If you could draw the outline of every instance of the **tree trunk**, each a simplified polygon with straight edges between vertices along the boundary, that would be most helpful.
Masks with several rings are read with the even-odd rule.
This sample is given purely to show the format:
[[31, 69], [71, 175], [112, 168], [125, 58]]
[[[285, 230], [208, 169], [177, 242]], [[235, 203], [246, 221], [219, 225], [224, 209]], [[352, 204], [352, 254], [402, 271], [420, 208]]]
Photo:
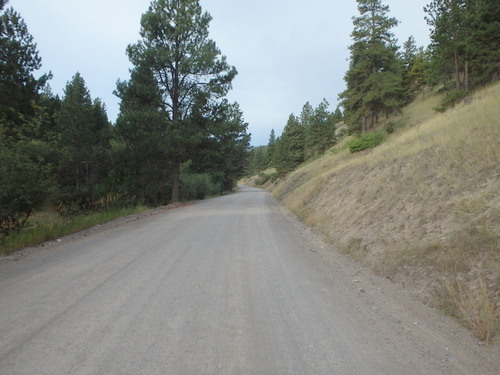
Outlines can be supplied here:
[[460, 90], [461, 87], [460, 80], [459, 64], [458, 57], [458, 52], [456, 48], [454, 51], [454, 57], [455, 73], [456, 89], [459, 90]]
[[464, 81], [465, 87], [465, 91], [469, 92], [469, 69], [468, 62], [466, 59], [465, 64]]
[[173, 164], [172, 173], [172, 193], [171, 197], [172, 203], [180, 202], [179, 201], [180, 180], [180, 162], [175, 161]]

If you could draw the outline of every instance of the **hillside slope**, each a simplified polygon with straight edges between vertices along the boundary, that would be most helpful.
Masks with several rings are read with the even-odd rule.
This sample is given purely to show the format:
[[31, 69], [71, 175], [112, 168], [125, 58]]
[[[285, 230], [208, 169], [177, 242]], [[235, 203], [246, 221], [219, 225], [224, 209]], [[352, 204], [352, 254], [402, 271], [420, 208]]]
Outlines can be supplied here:
[[346, 139], [321, 158], [303, 166], [285, 178], [268, 187], [276, 198], [280, 200], [307, 224], [323, 234], [339, 251], [344, 252], [383, 275], [414, 290], [417, 297], [451, 315], [457, 316], [481, 338], [489, 342], [499, 328], [500, 250], [500, 84], [496, 84], [475, 94], [470, 103], [461, 105], [443, 114], [437, 114], [432, 109], [439, 101], [437, 94], [421, 98], [404, 110], [401, 116], [394, 120], [400, 126], [383, 144], [372, 150], [350, 155]]

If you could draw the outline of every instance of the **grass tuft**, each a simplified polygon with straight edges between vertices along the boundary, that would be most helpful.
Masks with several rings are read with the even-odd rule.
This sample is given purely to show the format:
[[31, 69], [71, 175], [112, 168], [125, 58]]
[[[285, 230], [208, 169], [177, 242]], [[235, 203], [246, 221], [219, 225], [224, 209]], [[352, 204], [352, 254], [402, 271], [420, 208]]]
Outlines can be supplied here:
[[498, 293], [492, 298], [488, 292], [488, 289], [482, 277], [478, 273], [478, 279], [479, 285], [476, 291], [468, 289], [463, 282], [456, 280], [454, 283], [446, 282], [446, 288], [453, 303], [459, 313], [459, 316], [463, 323], [473, 331], [477, 338], [483, 341], [489, 346], [492, 342], [493, 338], [500, 327], [500, 320], [495, 310], [495, 307], [498, 301]]

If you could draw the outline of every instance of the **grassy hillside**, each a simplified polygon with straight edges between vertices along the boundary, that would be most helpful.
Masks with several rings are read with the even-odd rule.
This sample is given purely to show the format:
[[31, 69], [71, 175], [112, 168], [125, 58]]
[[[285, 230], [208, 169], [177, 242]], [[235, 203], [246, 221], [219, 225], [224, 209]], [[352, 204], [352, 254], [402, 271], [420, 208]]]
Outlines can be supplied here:
[[500, 246], [500, 83], [474, 94], [471, 103], [460, 105], [440, 115], [431, 109], [441, 101], [437, 93], [420, 98], [405, 109], [401, 115], [392, 120], [396, 130], [384, 143], [374, 149], [350, 155], [346, 139], [321, 158], [303, 166], [287, 177], [270, 186], [274, 196], [280, 200], [306, 223], [326, 236], [335, 247], [383, 275], [414, 290], [417, 297], [457, 317], [474, 330], [480, 338], [489, 342], [499, 327]]

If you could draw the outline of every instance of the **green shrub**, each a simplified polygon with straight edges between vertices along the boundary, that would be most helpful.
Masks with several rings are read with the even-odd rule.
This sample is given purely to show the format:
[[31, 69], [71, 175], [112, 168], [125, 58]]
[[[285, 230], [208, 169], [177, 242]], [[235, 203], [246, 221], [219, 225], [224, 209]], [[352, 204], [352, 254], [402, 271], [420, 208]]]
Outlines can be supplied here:
[[264, 184], [270, 180], [271, 175], [267, 174], [263, 172], [259, 173], [258, 177], [255, 181], [255, 184], [258, 186], [260, 186]]
[[385, 140], [385, 132], [369, 132], [371, 133], [366, 133], [352, 140], [348, 143], [349, 147], [351, 153], [359, 152], [367, 149], [374, 148]]
[[203, 199], [207, 196], [218, 194], [221, 192], [221, 188], [220, 184], [214, 183], [210, 174], [206, 173], [182, 173], [180, 180], [180, 195], [182, 200], [186, 200]]
[[448, 109], [454, 107], [457, 103], [463, 99], [468, 95], [467, 91], [461, 90], [452, 90], [447, 93], [444, 97], [441, 104], [433, 109], [439, 112], [444, 112]]
[[0, 237], [20, 230], [34, 211], [42, 206], [52, 189], [51, 165], [44, 160], [48, 153], [46, 145], [40, 142], [22, 140], [16, 143], [10, 142], [7, 138], [2, 136], [0, 123]]

